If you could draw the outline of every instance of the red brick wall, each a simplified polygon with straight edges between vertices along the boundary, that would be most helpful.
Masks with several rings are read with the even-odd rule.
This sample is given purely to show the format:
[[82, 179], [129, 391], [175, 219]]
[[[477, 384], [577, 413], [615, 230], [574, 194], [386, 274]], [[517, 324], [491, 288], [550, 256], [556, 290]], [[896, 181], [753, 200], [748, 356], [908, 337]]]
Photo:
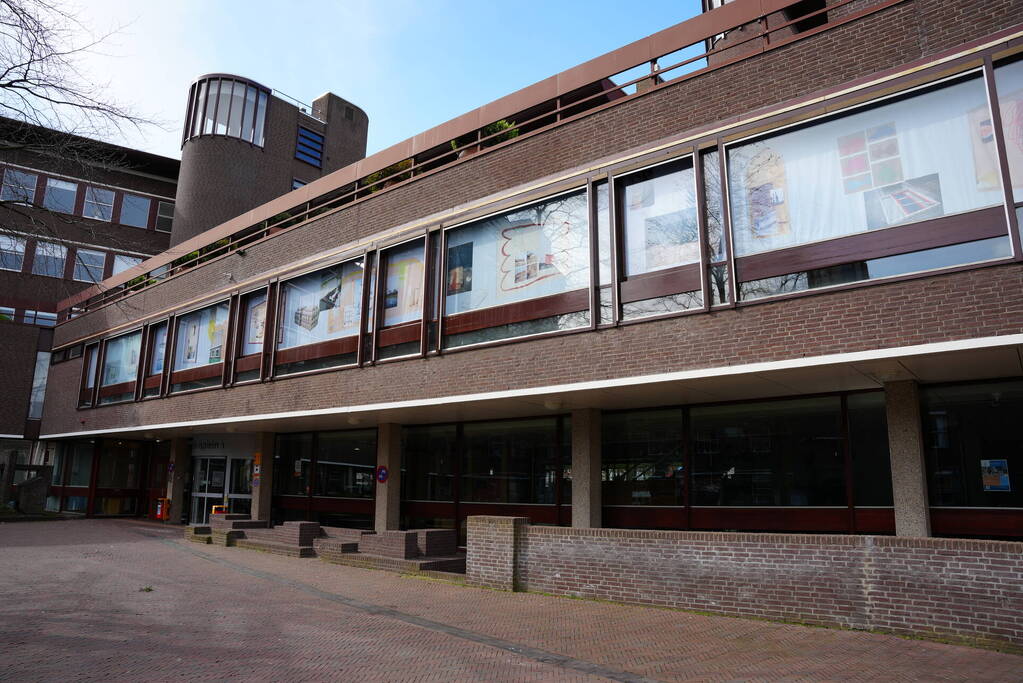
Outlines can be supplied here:
[[1023, 645], [1023, 543], [951, 539], [650, 531], [529, 526], [523, 518], [469, 517], [466, 574], [469, 582], [498, 588], [523, 590], [825, 625]]

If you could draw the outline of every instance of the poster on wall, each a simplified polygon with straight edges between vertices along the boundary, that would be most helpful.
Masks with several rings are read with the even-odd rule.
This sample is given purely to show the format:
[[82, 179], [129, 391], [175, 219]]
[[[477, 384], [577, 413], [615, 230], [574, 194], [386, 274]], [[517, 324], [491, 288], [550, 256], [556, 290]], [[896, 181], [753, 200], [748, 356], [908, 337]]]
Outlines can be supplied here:
[[197, 321], [193, 321], [188, 324], [185, 337], [185, 349], [184, 358], [186, 362], [193, 363], [197, 361], [198, 351], [199, 325]]
[[266, 300], [264, 299], [250, 308], [249, 317], [246, 334], [246, 344], [255, 345], [262, 345], [264, 340], [264, 335], [266, 316]]
[[[287, 281], [284, 286], [284, 309], [281, 323], [282, 329], [281, 348], [289, 348], [323, 341], [357, 333], [360, 314], [362, 283], [362, 268], [358, 262], [351, 261]], [[265, 302], [262, 312], [254, 312], [249, 325], [258, 328], [265, 327]], [[248, 334], [254, 334], [261, 330], [255, 329]]]
[[400, 249], [390, 254], [387, 263], [387, 275], [384, 292], [384, 325], [392, 325], [417, 319], [421, 316], [422, 306], [423, 263], [421, 243], [416, 243], [412, 248]]
[[759, 239], [787, 235], [790, 230], [790, 217], [786, 198], [788, 194], [783, 157], [767, 146], [750, 159], [746, 172], [745, 184], [748, 189], [749, 223], [751, 236]]
[[222, 361], [222, 349], [226, 325], [226, 320], [219, 320], [212, 310], [208, 313], [209, 317], [207, 325], [207, 335], [210, 346], [208, 361], [209, 364], [218, 363]]
[[447, 295], [453, 295], [472, 291], [472, 277], [473, 243], [472, 241], [448, 248], [448, 274]]
[[500, 285], [502, 292], [529, 286], [543, 279], [557, 274], [554, 264], [553, 246], [541, 226], [536, 224], [523, 224], [502, 230], [498, 247], [500, 254], [500, 270], [502, 275]]
[[[1000, 170], [995, 140], [993, 123], [987, 105], [973, 109], [968, 113], [975, 175], [978, 190], [985, 191], [1001, 189]], [[1003, 126], [1006, 155], [1011, 169], [1023, 169], [1023, 90], [1016, 91], [999, 97], [999, 104]], [[1023, 188], [1023, 174], [1011, 174], [1014, 188], [1019, 189]]]
[[864, 193], [864, 199], [868, 229], [874, 230], [904, 223], [940, 217], [944, 214], [943, 208], [939, 174], [928, 175], [881, 187]]
[[982, 476], [982, 482], [984, 491], [995, 492], [1011, 492], [1010, 479], [1008, 469], [1007, 459], [985, 459], [980, 461]]
[[699, 245], [696, 208], [691, 207], [681, 211], [677, 211], [645, 219], [644, 225], [646, 270], [669, 267], [682, 263], [699, 261]]

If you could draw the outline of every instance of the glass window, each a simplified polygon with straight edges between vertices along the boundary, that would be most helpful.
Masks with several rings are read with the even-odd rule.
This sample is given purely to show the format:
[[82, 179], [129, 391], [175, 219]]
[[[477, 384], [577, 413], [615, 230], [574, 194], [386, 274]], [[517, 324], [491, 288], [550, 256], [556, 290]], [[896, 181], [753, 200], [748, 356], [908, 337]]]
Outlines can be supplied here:
[[230, 80], [221, 80], [220, 85], [215, 124], [214, 133], [219, 135], [223, 135], [227, 134], [232, 92], [234, 82]]
[[854, 483], [854, 500], [856, 506], [893, 506], [893, 501], [885, 400], [883, 391], [849, 395], [847, 399], [849, 446], [852, 459]]
[[93, 389], [95, 385], [98, 361], [98, 345], [94, 344], [87, 347], [85, 351], [85, 358], [83, 367], [84, 375], [82, 388], [80, 392], [79, 403], [79, 407], [91, 406], [92, 400]]
[[252, 86], [247, 86], [245, 98], [245, 108], [244, 119], [242, 123], [241, 138], [252, 143], [253, 140], [254, 124], [256, 113], [257, 90]]
[[621, 194], [621, 207], [624, 237], [625, 265], [626, 275], [631, 276], [700, 261], [699, 234], [696, 212], [695, 174], [691, 159], [685, 159], [627, 175], [615, 180]]
[[149, 365], [147, 369], [147, 376], [157, 375], [163, 372], [166, 350], [166, 345], [168, 322], [161, 322], [151, 328], [151, 340], [150, 342], [152, 350], [150, 356]]
[[24, 202], [30, 204], [34, 202], [38, 175], [8, 168], [4, 170], [2, 189], [0, 187], [0, 201]]
[[267, 92], [259, 91], [259, 101], [256, 118], [253, 142], [258, 146], [262, 147], [264, 143], [264, 129], [266, 113], [268, 101], [268, 97]]
[[94, 444], [87, 442], [74, 442], [65, 452], [70, 454], [69, 461], [69, 469], [67, 482], [68, 486], [86, 487], [90, 485], [94, 448]]
[[439, 501], [454, 501], [453, 492], [456, 450], [456, 429], [454, 425], [422, 426], [406, 427], [403, 434], [402, 463], [402, 500]]
[[[1023, 201], [1023, 60], [1008, 64], [1000, 65], [995, 68], [995, 76], [1003, 134], [1015, 203]], [[985, 186], [998, 186], [999, 163], [993, 138], [990, 134], [990, 120], [984, 118], [987, 112], [986, 108], [971, 113], [971, 123], [975, 124], [973, 141], [975, 158], [978, 168], [978, 183], [983, 172]]]
[[295, 157], [318, 168], [322, 166], [322, 158], [324, 137], [320, 134], [299, 125], [298, 130]]
[[80, 248], [76, 250], [74, 273], [73, 278], [78, 281], [89, 282], [95, 283], [102, 280], [106, 257], [105, 252], [94, 251]]
[[120, 223], [126, 225], [142, 228], [148, 227], [151, 202], [150, 198], [126, 193], [122, 194], [122, 202], [120, 216]]
[[26, 243], [24, 239], [0, 234], [0, 269], [20, 272], [23, 267]]
[[114, 198], [114, 191], [90, 186], [85, 188], [85, 200], [83, 210], [83, 216], [99, 220], [110, 221], [112, 217]]
[[37, 242], [35, 252], [32, 273], [57, 278], [64, 278], [67, 248], [61, 245], [47, 242]]
[[106, 341], [106, 346], [101, 381], [101, 387], [126, 384], [132, 385], [117, 393], [108, 393], [100, 390], [100, 404], [129, 400], [133, 398], [141, 344], [142, 332], [138, 331]]
[[233, 84], [233, 89], [231, 97], [231, 107], [227, 135], [234, 137], [242, 137], [242, 124], [245, 105], [245, 93], [246, 85], [240, 82], [235, 81]]
[[685, 504], [685, 479], [683, 454], [682, 409], [659, 410], [604, 414], [602, 422], [602, 504], [607, 505], [628, 505], [680, 506]]
[[274, 493], [281, 495], [298, 495], [303, 496], [308, 494], [309, 479], [312, 459], [312, 446], [313, 436], [310, 432], [301, 434], [281, 434], [277, 435], [274, 463]]
[[[99, 467], [97, 481], [97, 488], [114, 488], [121, 489], [138, 487], [141, 462], [141, 456], [139, 446], [131, 442], [107, 442], [103, 443], [102, 451], [99, 460]], [[118, 514], [115, 512], [103, 511], [102, 514]]]
[[715, 149], [701, 154], [701, 158], [705, 198], [704, 217], [707, 228], [708, 256], [710, 262], [719, 262], [727, 259], [727, 252], [723, 222], [723, 190], [720, 177], [720, 157], [719, 152]]
[[22, 319], [25, 324], [30, 324], [45, 327], [54, 327], [57, 319], [57, 313], [40, 311], [32, 309], [26, 309], [23, 314]]
[[174, 204], [167, 202], [160, 201], [158, 204], [158, 210], [155, 227], [157, 231], [168, 232], [172, 231], [172, 226], [174, 214]]
[[452, 229], [446, 233], [447, 271], [445, 280], [446, 314], [451, 315], [549, 297], [547, 304], [528, 308], [508, 309], [507, 322], [502, 323], [500, 315], [491, 317], [483, 324], [449, 323], [445, 346], [458, 346], [490, 340], [580, 327], [589, 324], [588, 297], [553, 298], [589, 287], [589, 240], [586, 192], [573, 192], [512, 210], [506, 213]]
[[29, 419], [40, 419], [42, 416], [43, 406], [51, 354], [48, 352], [37, 352], [31, 391], [28, 416]]
[[[382, 259], [384, 269], [383, 313], [383, 326], [387, 327], [417, 321], [422, 318], [424, 293], [424, 250], [425, 240], [419, 239], [393, 248], [383, 252]], [[381, 345], [379, 354], [381, 358], [386, 358], [418, 353], [420, 349], [419, 335], [416, 331], [415, 339], [387, 345]]]
[[363, 258], [340, 264], [287, 281], [281, 287], [282, 305], [281, 328], [278, 340], [278, 349], [286, 349], [359, 334], [361, 314], [363, 271]]
[[48, 178], [47, 180], [43, 206], [49, 210], [69, 214], [73, 214], [75, 210], [78, 184], [76, 183], [53, 178]]
[[229, 312], [229, 303], [223, 302], [212, 306], [180, 316], [177, 320], [175, 352], [173, 370], [179, 371], [223, 362], [223, 348], [226, 340]]
[[930, 503], [935, 506], [1013, 508], [1023, 507], [1023, 488], [1019, 480], [1023, 473], [1023, 436], [1018, 427], [1019, 417], [1023, 412], [1023, 381], [922, 388], [921, 393]]
[[555, 504], [555, 485], [558, 467], [558, 445], [556, 437], [556, 418], [466, 424], [463, 428], [465, 446], [461, 472], [461, 500], [469, 502]]
[[966, 81], [894, 100], [729, 148], [728, 155], [728, 181], [735, 254], [742, 256], [970, 211], [1003, 202], [997, 173], [986, 170], [997, 161], [983, 155], [983, 120], [989, 116], [984, 83], [979, 77]]
[[115, 275], [137, 265], [141, 264], [143, 260], [142, 258], [118, 254], [114, 255], [114, 261], [112, 274]]
[[374, 480], [376, 461], [376, 429], [354, 431], [332, 432], [322, 432], [317, 435], [317, 457], [314, 496], [373, 499], [374, 495]]
[[205, 108], [205, 113], [203, 129], [203, 134], [212, 134], [214, 131], [215, 115], [220, 87], [220, 80], [211, 80], [209, 82]]
[[846, 504], [843, 450], [840, 425], [840, 399], [835, 397], [692, 408], [690, 413], [693, 454], [691, 489], [693, 505], [712, 506], [841, 506]]
[[191, 124], [192, 122], [191, 132], [190, 136], [196, 136], [202, 133], [203, 115], [207, 100], [207, 81], [199, 83]]
[[267, 312], [267, 295], [265, 289], [246, 296], [243, 305], [243, 330], [241, 342], [240, 356], [244, 356], [261, 353], [263, 349]]
[[307, 182], [293, 177], [291, 189], [294, 190], [298, 189], [306, 185]]
[[10, 307], [0, 307], [0, 321], [5, 322], [15, 322], [15, 309]]

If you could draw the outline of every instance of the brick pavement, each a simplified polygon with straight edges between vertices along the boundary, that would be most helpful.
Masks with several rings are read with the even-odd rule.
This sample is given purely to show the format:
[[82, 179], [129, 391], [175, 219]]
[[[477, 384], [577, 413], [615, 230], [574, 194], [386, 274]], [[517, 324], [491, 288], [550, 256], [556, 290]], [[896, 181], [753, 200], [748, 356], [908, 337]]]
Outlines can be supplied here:
[[231, 548], [197, 546], [180, 540], [181, 530], [127, 521], [79, 520], [62, 522], [0, 524], [0, 680], [246, 679], [263, 680], [667, 680], [1023, 680], [1023, 656], [858, 632], [830, 630], [517, 593], [503, 593]]

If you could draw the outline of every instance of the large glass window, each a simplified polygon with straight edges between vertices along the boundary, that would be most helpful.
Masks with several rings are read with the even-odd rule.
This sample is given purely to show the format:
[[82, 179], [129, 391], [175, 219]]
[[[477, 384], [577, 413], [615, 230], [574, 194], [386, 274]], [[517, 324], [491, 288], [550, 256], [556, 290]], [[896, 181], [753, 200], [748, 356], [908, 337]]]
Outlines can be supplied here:
[[[132, 400], [141, 347], [142, 331], [137, 331], [107, 341], [105, 351], [101, 381], [100, 403], [109, 403], [127, 400]], [[116, 385], [131, 385], [117, 387], [117, 391], [113, 392], [103, 389]]]
[[69, 456], [67, 486], [86, 487], [90, 485], [94, 448], [94, 444], [87, 442], [75, 442], [65, 451]]
[[[227, 331], [229, 314], [229, 303], [224, 302], [181, 316], [177, 319], [175, 337], [175, 350], [172, 368], [175, 373], [215, 365], [222, 363]], [[211, 371], [190, 379], [175, 383], [172, 388], [176, 390], [185, 390], [213, 386], [220, 383], [220, 374], [211, 368]]]
[[586, 192], [572, 192], [450, 230], [446, 234], [447, 270], [445, 281], [446, 311], [447, 316], [545, 298], [545, 303], [528, 307], [506, 308], [504, 313], [481, 316], [467, 316], [449, 323], [447, 345], [455, 346], [501, 338], [588, 325], [589, 247], [589, 236]]
[[78, 185], [74, 182], [66, 181], [54, 178], [48, 178], [47, 180], [43, 206], [49, 210], [69, 214], [73, 214], [75, 210]]
[[84, 249], [80, 248], [76, 250], [74, 273], [73, 278], [78, 281], [95, 283], [103, 280], [103, 274], [106, 258], [106, 254], [103, 252]]
[[120, 223], [126, 225], [142, 228], [148, 227], [151, 202], [150, 198], [142, 196], [125, 193], [122, 196], [122, 202], [120, 214]]
[[168, 232], [172, 231], [172, 226], [174, 214], [174, 206], [172, 203], [160, 201], [158, 204], [158, 209], [155, 228], [157, 231]]
[[[423, 312], [424, 290], [424, 239], [419, 239], [382, 252], [382, 261], [384, 269], [383, 302], [383, 326], [388, 327], [421, 320]], [[389, 340], [381, 338], [379, 357], [384, 358], [419, 353], [420, 345], [418, 329], [412, 329], [399, 335], [394, 333], [396, 338]]]
[[[1014, 202], [1023, 202], [1023, 60], [1008, 64], [1000, 65], [995, 68], [995, 75], [1003, 133], [1013, 192]], [[975, 113], [971, 119], [976, 126], [974, 141], [978, 167], [984, 169], [983, 183], [989, 186], [997, 186], [999, 169], [998, 159], [993, 138], [989, 132], [990, 120], [984, 118], [986, 108]], [[978, 182], [982, 176], [978, 169]]]
[[464, 424], [464, 453], [461, 471], [461, 501], [486, 503], [512, 503], [555, 504], [559, 444], [556, 437], [556, 418], [482, 423]]
[[[168, 322], [161, 322], [151, 327], [149, 333], [149, 358], [145, 373], [146, 378], [158, 377], [163, 373], [165, 362], [168, 326]], [[159, 381], [147, 381], [143, 391], [143, 396], [154, 396], [159, 395], [161, 388]]]
[[453, 489], [455, 472], [456, 442], [456, 427], [452, 425], [431, 426], [412, 426], [404, 429], [404, 439], [402, 451], [402, 500], [440, 501], [454, 501]]
[[85, 407], [92, 404], [93, 392], [96, 380], [98, 360], [98, 344], [89, 345], [85, 350], [85, 357], [83, 363], [83, 376], [78, 405], [80, 407]]
[[602, 423], [603, 438], [602, 461], [602, 504], [607, 505], [635, 505], [680, 506], [685, 504], [685, 478], [683, 452], [682, 409], [656, 410], [605, 414]]
[[363, 258], [332, 266], [288, 281], [281, 285], [282, 308], [278, 341], [278, 362], [284, 372], [294, 372], [354, 363], [356, 359], [356, 344], [335, 344], [289, 353], [288, 350], [358, 335], [361, 316], [363, 274]]
[[308, 433], [300, 434], [278, 434], [277, 439], [274, 460], [274, 493], [281, 495], [296, 495], [303, 496], [308, 494], [308, 490], [312, 459], [312, 450], [313, 434]]
[[85, 198], [83, 210], [83, 216], [99, 220], [110, 221], [112, 217], [114, 198], [114, 191], [90, 186], [85, 188]]
[[26, 243], [24, 239], [0, 234], [0, 269], [20, 272], [23, 267]]
[[[99, 460], [99, 467], [97, 481], [97, 488], [114, 488], [121, 489], [138, 487], [141, 457], [139, 445], [133, 442], [112, 442], [108, 441], [103, 443], [102, 451]], [[97, 510], [98, 513], [109, 514], [118, 514], [118, 512]]]
[[65, 270], [67, 247], [58, 244], [46, 242], [37, 242], [35, 252], [32, 271], [35, 274], [58, 278], [63, 278]]
[[318, 168], [321, 167], [324, 139], [322, 135], [299, 125], [298, 130], [295, 157]]
[[267, 310], [267, 295], [265, 290], [246, 295], [243, 306], [243, 321], [240, 356], [244, 356], [261, 353], [263, 349]]
[[841, 506], [846, 504], [843, 448], [841, 434], [839, 397], [830, 397], [694, 408], [690, 410], [693, 447], [691, 491], [693, 505], [754, 506]]
[[849, 447], [853, 466], [854, 501], [856, 506], [893, 506], [893, 501], [885, 397], [883, 391], [858, 394], [850, 394], [847, 399]]
[[921, 392], [930, 502], [935, 506], [970, 507], [1023, 507], [1023, 487], [1019, 484], [1023, 473], [1023, 436], [1018, 427], [1019, 417], [1023, 412], [1023, 381], [923, 388]]
[[985, 88], [981, 78], [972, 79], [880, 104], [731, 147], [728, 153], [728, 181], [735, 254], [742, 256], [955, 214], [1002, 203], [996, 158], [985, 154], [983, 121], [989, 118]]
[[354, 498], [374, 498], [374, 479], [376, 460], [376, 429], [363, 430], [335, 432], [320, 432], [317, 436], [317, 457], [314, 496]]
[[625, 264], [626, 277], [687, 264], [699, 262], [700, 256], [695, 177], [691, 159], [685, 159], [627, 175], [615, 181], [621, 189], [621, 218], [624, 230]]
[[4, 170], [2, 188], [0, 188], [0, 201], [22, 202], [30, 204], [34, 202], [38, 175], [8, 168]]

